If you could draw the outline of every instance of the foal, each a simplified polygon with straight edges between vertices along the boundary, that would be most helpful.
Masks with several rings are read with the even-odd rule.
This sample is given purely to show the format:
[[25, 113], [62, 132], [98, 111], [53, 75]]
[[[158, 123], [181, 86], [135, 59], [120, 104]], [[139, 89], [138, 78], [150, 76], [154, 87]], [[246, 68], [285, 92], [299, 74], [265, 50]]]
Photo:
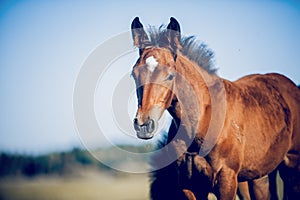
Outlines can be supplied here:
[[178, 141], [185, 144], [182, 151], [177, 155], [179, 159], [184, 152], [193, 153], [197, 152], [211, 167], [215, 193], [219, 199], [234, 199], [237, 191], [238, 181], [248, 181], [257, 180], [272, 172], [279, 166], [279, 171], [284, 183], [285, 196], [291, 199], [300, 199], [300, 91], [294, 83], [283, 75], [273, 73], [263, 75], [257, 74], [246, 76], [234, 82], [223, 79], [215, 74], [215, 70], [209, 65], [205, 65], [204, 59], [210, 59], [211, 51], [200, 51], [203, 46], [196, 45], [192, 39], [181, 37], [180, 26], [176, 19], [171, 18], [166, 30], [148, 36], [138, 18], [134, 18], [131, 27], [135, 46], [139, 48], [140, 56], [133, 68], [132, 75], [137, 85], [138, 108], [134, 124], [137, 136], [142, 139], [149, 139], [153, 137], [156, 131], [158, 122], [164, 111], [168, 110], [182, 130], [170, 142], [170, 146], [175, 146]]

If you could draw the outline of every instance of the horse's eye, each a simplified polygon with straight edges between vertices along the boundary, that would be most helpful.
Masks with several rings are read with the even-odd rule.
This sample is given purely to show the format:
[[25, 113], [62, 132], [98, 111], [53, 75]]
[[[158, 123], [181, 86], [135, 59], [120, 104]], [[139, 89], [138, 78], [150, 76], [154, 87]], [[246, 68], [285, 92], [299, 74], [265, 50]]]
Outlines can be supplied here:
[[172, 73], [168, 76], [167, 80], [172, 80], [173, 79], [175, 75]]

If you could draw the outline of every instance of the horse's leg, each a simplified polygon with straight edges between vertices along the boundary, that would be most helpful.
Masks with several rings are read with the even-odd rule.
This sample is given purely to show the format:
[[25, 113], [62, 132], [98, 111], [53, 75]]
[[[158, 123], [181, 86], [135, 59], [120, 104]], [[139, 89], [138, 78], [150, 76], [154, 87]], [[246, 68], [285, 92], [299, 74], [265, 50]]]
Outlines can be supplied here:
[[183, 189], [183, 193], [184, 193], [187, 200], [197, 200], [193, 192], [189, 190], [185, 189]]
[[223, 167], [219, 173], [218, 178], [217, 193], [218, 199], [223, 200], [235, 200], [236, 198], [237, 186], [238, 188], [237, 174], [234, 170], [229, 168], [225, 166], [226, 167]]
[[272, 200], [278, 200], [277, 189], [277, 173], [278, 169], [275, 169], [274, 171], [269, 174], [269, 182], [270, 198]]
[[251, 200], [249, 190], [248, 182], [246, 181], [242, 182], [240, 182], [238, 183], [238, 187], [237, 194], [240, 200]]
[[291, 104], [291, 112], [293, 115], [293, 121], [291, 117], [291, 121], [295, 124], [293, 124], [293, 133], [291, 139], [291, 143], [290, 148], [287, 153], [283, 161], [278, 168], [279, 169], [279, 173], [283, 181], [284, 189], [284, 199], [300, 199], [300, 120], [300, 112], [299, 101], [300, 95], [296, 93], [294, 93], [297, 100], [298, 101], [293, 103], [295, 104]]
[[263, 200], [267, 200], [270, 199], [269, 184], [269, 180], [268, 175], [262, 177], [261, 178], [250, 181], [249, 182], [249, 190], [251, 195], [251, 199]]
[[279, 172], [284, 184], [284, 199], [288, 199], [288, 200], [292, 199], [299, 200], [300, 198], [300, 156], [296, 154], [291, 154], [291, 153], [287, 155], [285, 159], [279, 167]]
[[[260, 200], [261, 199], [265, 199], [278, 200], [277, 189], [277, 184], [276, 179], [277, 173], [277, 169], [271, 173], [259, 179], [253, 180], [255, 181], [243, 182], [239, 182], [238, 185], [238, 189], [237, 194], [239, 198], [239, 199], [244, 200], [256, 199]], [[250, 198], [250, 194], [251, 192], [251, 196]]]

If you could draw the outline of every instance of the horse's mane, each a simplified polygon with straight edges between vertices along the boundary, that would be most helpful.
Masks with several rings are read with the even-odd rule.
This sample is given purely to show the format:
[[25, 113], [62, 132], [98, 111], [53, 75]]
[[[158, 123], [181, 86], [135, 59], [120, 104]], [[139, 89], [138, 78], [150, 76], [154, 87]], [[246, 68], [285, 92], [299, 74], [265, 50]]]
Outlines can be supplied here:
[[[195, 62], [201, 67], [209, 73], [211, 74], [215, 74], [217, 70], [214, 65], [214, 52], [210, 49], [207, 46], [207, 45], [197, 40], [195, 36], [181, 36], [181, 40], [180, 42], [182, 47], [181, 52], [182, 54], [191, 60]], [[151, 26], [148, 29], [148, 31], [150, 39], [150, 44], [151, 46], [162, 47], [168, 47], [168, 43], [167, 32], [164, 25], [163, 25], [158, 28]]]

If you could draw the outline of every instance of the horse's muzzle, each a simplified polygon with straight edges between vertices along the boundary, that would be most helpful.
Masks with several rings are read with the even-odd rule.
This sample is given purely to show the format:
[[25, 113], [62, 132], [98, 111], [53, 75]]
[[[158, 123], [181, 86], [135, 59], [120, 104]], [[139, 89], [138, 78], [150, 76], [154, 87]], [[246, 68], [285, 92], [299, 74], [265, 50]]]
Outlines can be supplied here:
[[149, 120], [145, 123], [141, 125], [138, 122], [137, 118], [135, 118], [133, 124], [134, 122], [134, 128], [137, 133], [137, 137], [141, 139], [146, 139], [144, 140], [151, 139], [153, 137], [157, 126], [154, 120], [152, 119]]

